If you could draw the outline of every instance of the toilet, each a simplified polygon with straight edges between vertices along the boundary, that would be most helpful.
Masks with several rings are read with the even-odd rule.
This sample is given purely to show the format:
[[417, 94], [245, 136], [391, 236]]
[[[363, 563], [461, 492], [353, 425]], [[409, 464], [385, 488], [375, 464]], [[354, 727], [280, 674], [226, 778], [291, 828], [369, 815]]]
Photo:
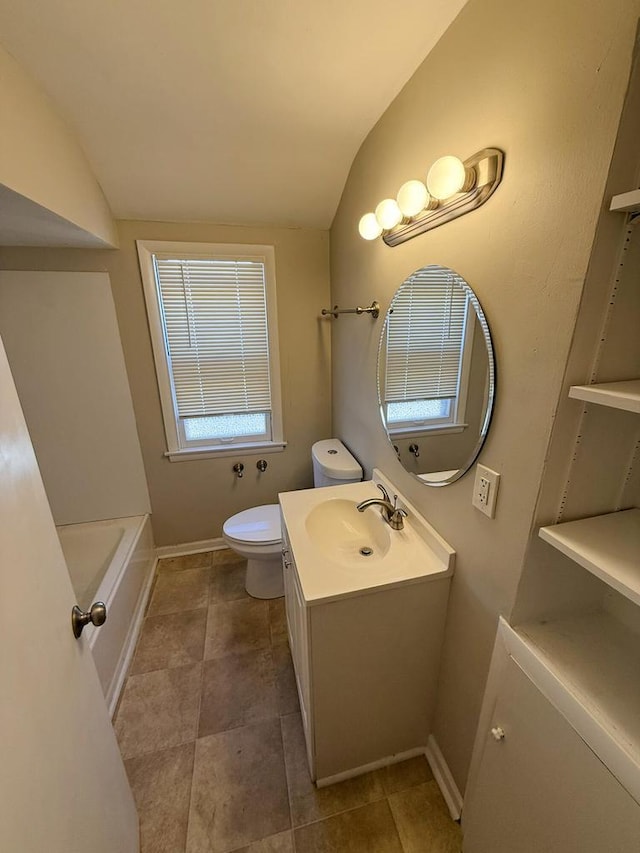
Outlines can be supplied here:
[[[250, 508], [230, 517], [223, 525], [223, 538], [229, 547], [248, 560], [245, 584], [246, 590], [252, 597], [262, 599], [278, 598], [284, 595], [282, 567], [282, 539], [280, 509], [277, 503]], [[312, 448], [314, 487], [321, 487], [359, 482], [363, 475], [362, 468], [343, 443], [335, 438], [316, 442]]]

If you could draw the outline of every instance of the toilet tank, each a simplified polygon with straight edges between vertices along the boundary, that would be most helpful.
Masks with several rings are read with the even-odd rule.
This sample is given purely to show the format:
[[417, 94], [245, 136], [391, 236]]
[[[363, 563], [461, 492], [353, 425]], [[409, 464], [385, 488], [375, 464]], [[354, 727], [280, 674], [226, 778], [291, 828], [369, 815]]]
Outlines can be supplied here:
[[314, 477], [314, 487], [320, 487], [345, 484], [362, 481], [363, 470], [357, 461], [339, 439], [327, 439], [316, 442], [312, 447], [312, 454]]

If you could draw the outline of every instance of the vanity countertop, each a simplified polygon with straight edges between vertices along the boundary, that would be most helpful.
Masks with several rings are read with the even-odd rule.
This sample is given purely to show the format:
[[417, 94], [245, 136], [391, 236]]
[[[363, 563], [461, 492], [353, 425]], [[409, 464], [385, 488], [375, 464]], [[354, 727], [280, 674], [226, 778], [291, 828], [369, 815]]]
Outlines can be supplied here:
[[[279, 499], [283, 518], [305, 601], [310, 605], [402, 585], [435, 580], [450, 576], [454, 572], [455, 552], [415, 509], [399, 495], [398, 505], [409, 513], [402, 530], [393, 530], [382, 517], [378, 507], [371, 507], [358, 514], [354, 505], [369, 498], [382, 497], [375, 483], [382, 483], [391, 495], [398, 490], [375, 468], [372, 480], [335, 486], [281, 493]], [[363, 546], [374, 553], [363, 555], [360, 550]]]

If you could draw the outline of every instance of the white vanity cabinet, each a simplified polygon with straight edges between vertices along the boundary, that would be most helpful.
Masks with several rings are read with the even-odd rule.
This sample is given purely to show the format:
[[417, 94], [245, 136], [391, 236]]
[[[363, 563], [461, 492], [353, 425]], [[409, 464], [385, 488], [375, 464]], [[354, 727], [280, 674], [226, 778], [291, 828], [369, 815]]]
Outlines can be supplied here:
[[493, 712], [485, 720], [485, 733], [480, 764], [463, 816], [465, 853], [623, 853], [636, 853], [640, 848], [640, 807], [553, 704], [549, 701], [512, 658], [507, 657]]
[[304, 570], [296, 565], [296, 541], [292, 542], [283, 516], [283, 561], [288, 629], [295, 670], [311, 774], [320, 786], [391, 762], [396, 757], [424, 753], [430, 731], [451, 573], [445, 570], [403, 583], [307, 600], [304, 594]]
[[[294, 559], [291, 550], [286, 527], [283, 522], [282, 526], [283, 538], [283, 568], [287, 625], [290, 645], [300, 702], [303, 726], [306, 733], [309, 728], [310, 684], [310, 672], [308, 648], [308, 627], [307, 612]], [[307, 735], [307, 745], [310, 765], [312, 761], [312, 752], [309, 752], [309, 738]]]

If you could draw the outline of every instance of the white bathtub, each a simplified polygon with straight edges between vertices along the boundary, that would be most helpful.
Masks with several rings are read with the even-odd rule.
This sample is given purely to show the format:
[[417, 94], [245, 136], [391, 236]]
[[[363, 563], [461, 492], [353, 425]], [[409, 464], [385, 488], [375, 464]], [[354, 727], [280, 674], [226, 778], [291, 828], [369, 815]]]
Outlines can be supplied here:
[[61, 526], [57, 529], [78, 604], [85, 611], [95, 600], [103, 601], [107, 607], [107, 622], [97, 629], [91, 624], [84, 629], [83, 638], [91, 648], [109, 710], [113, 714], [139, 630], [155, 564], [155, 550], [149, 515], [145, 515], [94, 522]]

